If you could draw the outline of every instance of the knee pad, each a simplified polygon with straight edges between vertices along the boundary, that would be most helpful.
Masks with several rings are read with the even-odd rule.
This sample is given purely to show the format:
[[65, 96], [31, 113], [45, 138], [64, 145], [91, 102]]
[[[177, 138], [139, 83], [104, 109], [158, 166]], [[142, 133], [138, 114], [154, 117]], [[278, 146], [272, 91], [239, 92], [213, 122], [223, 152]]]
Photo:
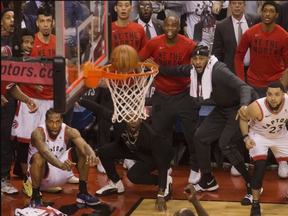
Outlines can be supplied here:
[[17, 160], [21, 163], [25, 163], [25, 164], [27, 163], [28, 155], [29, 144], [28, 143], [24, 143], [20, 142], [18, 143], [17, 154]]
[[256, 160], [254, 164], [254, 171], [252, 176], [251, 185], [252, 189], [258, 190], [261, 189], [264, 176], [266, 169], [266, 160]]

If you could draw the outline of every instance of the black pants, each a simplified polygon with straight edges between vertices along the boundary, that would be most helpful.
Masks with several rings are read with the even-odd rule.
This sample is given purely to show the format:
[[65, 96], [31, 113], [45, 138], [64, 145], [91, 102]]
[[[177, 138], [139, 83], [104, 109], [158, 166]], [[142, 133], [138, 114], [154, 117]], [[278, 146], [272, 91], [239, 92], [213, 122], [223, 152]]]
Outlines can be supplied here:
[[219, 139], [219, 147], [224, 156], [226, 156], [233, 166], [237, 165], [242, 162], [242, 157], [237, 149], [237, 144], [242, 137], [239, 125], [239, 121], [236, 121], [235, 118], [239, 107], [223, 108], [215, 107], [209, 115], [205, 119], [197, 130], [194, 137], [194, 142], [197, 154], [197, 158], [199, 163], [200, 169], [203, 174], [212, 172], [210, 154], [211, 148], [210, 144]]
[[199, 170], [194, 146], [193, 141], [193, 137], [195, 132], [197, 128], [200, 124], [199, 112], [201, 104], [197, 105], [198, 100], [191, 97], [189, 93], [189, 89], [176, 95], [168, 95], [161, 93], [156, 90], [153, 96], [152, 119], [152, 123], [153, 127], [157, 132], [165, 137], [170, 141], [172, 147], [172, 138], [174, 127], [177, 121], [177, 117], [179, 116], [181, 121], [181, 126], [186, 140], [188, 144], [190, 156], [190, 168], [195, 171]]
[[[110, 129], [112, 125], [111, 121], [109, 121], [105, 119], [100, 116], [98, 116], [99, 132], [98, 135], [97, 141], [98, 143], [97, 148], [101, 146], [111, 142], [110, 137]], [[109, 89], [101, 88], [100, 92], [99, 93], [99, 104], [103, 106], [112, 110], [114, 109], [113, 107], [113, 103]]]
[[[156, 164], [152, 165], [154, 163], [148, 163], [144, 161], [137, 157], [135, 153], [131, 153], [128, 148], [124, 145], [118, 145], [114, 142], [112, 143], [106, 144], [102, 146], [98, 149], [99, 157], [105, 170], [107, 174], [108, 178], [114, 182], [116, 182], [121, 179], [116, 170], [114, 159], [120, 159], [125, 158], [129, 159], [138, 160], [136, 162], [130, 169], [127, 173], [127, 176], [130, 181], [135, 184], [158, 185], [158, 175], [150, 174], [152, 172], [157, 169]], [[154, 161], [151, 155], [150, 161]], [[167, 162], [167, 169], [169, 164]]]
[[12, 163], [12, 159], [17, 142], [13, 142], [10, 140], [12, 125], [16, 109], [17, 104], [17, 100], [16, 100], [11, 96], [8, 94], [6, 94], [5, 97], [9, 102], [2, 107], [1, 108], [1, 178], [5, 177], [10, 175], [10, 172]]

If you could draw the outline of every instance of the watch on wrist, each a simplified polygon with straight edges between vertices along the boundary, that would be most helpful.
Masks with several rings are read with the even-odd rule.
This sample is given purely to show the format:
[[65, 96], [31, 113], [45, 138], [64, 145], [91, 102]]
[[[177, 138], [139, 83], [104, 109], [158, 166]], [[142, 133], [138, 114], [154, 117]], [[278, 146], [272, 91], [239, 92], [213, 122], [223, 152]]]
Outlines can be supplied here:
[[246, 139], [250, 137], [248, 136], [250, 135], [246, 134], [243, 136], [243, 139], [244, 143]]

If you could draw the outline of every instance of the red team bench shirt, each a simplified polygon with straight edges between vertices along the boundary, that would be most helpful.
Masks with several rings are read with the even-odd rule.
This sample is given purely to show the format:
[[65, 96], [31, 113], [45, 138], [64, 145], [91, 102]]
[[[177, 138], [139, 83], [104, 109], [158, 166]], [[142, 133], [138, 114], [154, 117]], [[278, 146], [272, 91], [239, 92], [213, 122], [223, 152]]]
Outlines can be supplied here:
[[[52, 58], [56, 56], [56, 39], [55, 35], [50, 34], [50, 40], [49, 44], [45, 44], [40, 41], [38, 37], [38, 33], [36, 33], [35, 36], [34, 46], [31, 52], [30, 56], [36, 57], [40, 56], [45, 57], [50, 57]], [[36, 86], [34, 85], [20, 84], [19, 86], [24, 93], [33, 98], [49, 100], [53, 100], [53, 86], [43, 86], [43, 91], [41, 92], [35, 91], [34, 87]]]
[[116, 21], [112, 23], [112, 50], [116, 47], [120, 45], [128, 45], [132, 46], [139, 54], [139, 51], [146, 45], [147, 41], [146, 34], [142, 25], [129, 21], [129, 24], [125, 27], [120, 27], [116, 25]]
[[[155, 62], [161, 66], [187, 65], [191, 63], [191, 59], [194, 48], [197, 44], [190, 39], [178, 34], [178, 40], [176, 44], [170, 47], [166, 43], [166, 38], [165, 33], [149, 40], [146, 46], [140, 51], [139, 56], [141, 59], [145, 60], [152, 57]], [[169, 95], [174, 95], [185, 91], [190, 84], [190, 77], [174, 76], [170, 76], [159, 74], [155, 78], [154, 85], [157, 90], [162, 93]]]
[[12, 87], [12, 86], [15, 84], [7, 81], [1, 81], [1, 95], [5, 95]]
[[244, 81], [244, 66], [243, 61], [245, 54], [250, 46], [250, 65], [247, 74], [247, 82], [253, 86], [260, 87], [267, 87], [268, 84], [273, 81], [278, 80], [282, 77], [285, 67], [283, 61], [285, 62], [287, 69], [288, 65], [288, 33], [284, 29], [277, 25], [276, 25], [274, 30], [270, 33], [264, 32], [261, 28], [261, 23], [260, 23], [250, 28], [244, 33], [242, 37], [239, 45], [236, 52], [235, 59], [235, 68], [237, 76]]

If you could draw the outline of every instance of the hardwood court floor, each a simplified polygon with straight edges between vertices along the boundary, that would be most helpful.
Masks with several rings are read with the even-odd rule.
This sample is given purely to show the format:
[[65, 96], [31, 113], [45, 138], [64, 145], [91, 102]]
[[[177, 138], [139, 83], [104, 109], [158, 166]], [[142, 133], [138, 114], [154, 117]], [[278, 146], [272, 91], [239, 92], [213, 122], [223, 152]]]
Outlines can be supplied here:
[[[250, 210], [251, 206], [241, 206], [239, 202], [212, 201], [199, 201], [209, 214], [211, 216], [241, 216], [250, 215]], [[196, 214], [196, 211], [192, 204], [186, 201], [182, 200], [170, 200], [167, 204], [168, 210], [164, 213], [159, 214], [158, 210], [153, 209], [155, 203], [155, 199], [143, 199], [141, 202], [133, 212], [132, 215], [135, 216], [147, 216], [147, 212], [149, 212], [149, 215], [163, 215], [172, 216], [178, 210], [182, 208], [187, 208], [192, 209]], [[288, 206], [284, 204], [273, 204], [261, 203], [262, 216], [270, 216], [274, 215], [281, 216], [287, 216], [288, 212]], [[152, 206], [152, 210], [151, 209]]]
[[[98, 197], [101, 201], [101, 205], [94, 207], [82, 206], [76, 205], [76, 196], [78, 189], [78, 184], [67, 184], [63, 185], [63, 192], [56, 194], [50, 194], [46, 192], [42, 192], [44, 205], [49, 205], [70, 215], [85, 216], [89, 215], [106, 216], [110, 215], [114, 216], [135, 215], [172, 215], [178, 209], [185, 207], [192, 208], [192, 205], [184, 198], [183, 189], [187, 184], [189, 173], [189, 166], [173, 166], [173, 190], [172, 199], [167, 203], [169, 211], [161, 213], [156, 212], [154, 208], [154, 204], [157, 193], [157, 186], [134, 185], [126, 178], [127, 172], [121, 165], [116, 165], [118, 173], [123, 177], [123, 181], [126, 191], [122, 194], [114, 194], [110, 196], [102, 197]], [[220, 187], [216, 192], [206, 192], [198, 193], [197, 196], [210, 215], [227, 215], [235, 216], [239, 215], [244, 216], [249, 216], [250, 206], [241, 206], [240, 201], [244, 196], [246, 192], [245, 186], [242, 177], [231, 177], [229, 169], [219, 168], [213, 168], [213, 172]], [[277, 170], [267, 170], [264, 179], [263, 185], [264, 191], [261, 197], [260, 202], [266, 204], [261, 206], [263, 212], [261, 216], [276, 215], [288, 215], [288, 200], [285, 196], [288, 184], [288, 180], [279, 178], [277, 174]], [[6, 216], [10, 216], [14, 214], [16, 208], [23, 208], [29, 204], [29, 198], [21, 192], [22, 188], [22, 180], [17, 177], [12, 177], [12, 183], [19, 191], [19, 195], [11, 195], [1, 194], [1, 215]], [[104, 174], [98, 174], [95, 168], [91, 168], [88, 183], [88, 191], [92, 194], [106, 184], [108, 177]]]

